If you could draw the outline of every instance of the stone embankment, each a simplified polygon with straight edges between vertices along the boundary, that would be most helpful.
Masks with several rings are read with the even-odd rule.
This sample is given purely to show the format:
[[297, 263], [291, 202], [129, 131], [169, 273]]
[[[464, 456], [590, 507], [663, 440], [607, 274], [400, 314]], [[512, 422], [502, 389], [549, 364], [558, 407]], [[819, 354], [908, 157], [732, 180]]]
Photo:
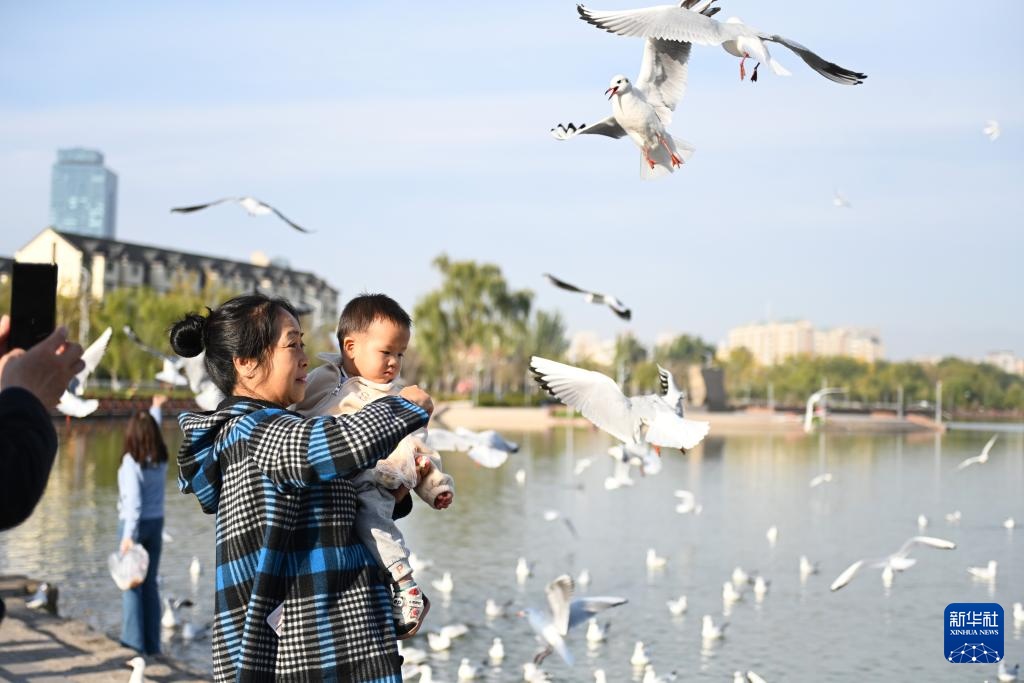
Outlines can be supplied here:
[[[131, 669], [126, 663], [137, 653], [120, 645], [117, 641], [81, 622], [52, 615], [47, 612], [28, 608], [25, 603], [38, 584], [21, 576], [0, 576], [0, 593], [6, 606], [6, 615], [0, 623], [0, 681], [29, 681], [36, 683], [68, 680], [89, 683], [105, 683], [129, 680]], [[209, 681], [211, 677], [161, 657], [148, 657], [145, 672], [146, 681], [169, 682]]]

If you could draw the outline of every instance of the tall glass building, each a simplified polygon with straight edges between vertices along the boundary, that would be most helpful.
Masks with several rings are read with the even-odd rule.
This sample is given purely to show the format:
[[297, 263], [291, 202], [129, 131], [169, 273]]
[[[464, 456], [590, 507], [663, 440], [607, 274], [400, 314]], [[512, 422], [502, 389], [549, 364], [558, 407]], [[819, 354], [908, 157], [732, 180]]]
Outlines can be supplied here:
[[55, 230], [111, 239], [115, 238], [116, 226], [117, 175], [105, 167], [102, 152], [82, 148], [58, 149], [58, 158], [52, 169], [50, 212], [51, 223]]

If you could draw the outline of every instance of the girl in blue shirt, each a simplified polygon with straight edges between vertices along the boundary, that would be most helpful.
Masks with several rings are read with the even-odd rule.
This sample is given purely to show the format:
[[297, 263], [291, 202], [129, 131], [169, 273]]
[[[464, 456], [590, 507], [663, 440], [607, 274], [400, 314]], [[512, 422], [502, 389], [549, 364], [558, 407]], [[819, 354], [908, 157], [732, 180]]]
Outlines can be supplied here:
[[125, 433], [124, 446], [125, 453], [118, 471], [120, 548], [122, 554], [137, 543], [142, 545], [150, 556], [146, 577], [141, 585], [123, 592], [123, 611], [121, 643], [143, 654], [158, 654], [160, 650], [160, 628], [161, 606], [157, 585], [157, 578], [162, 542], [164, 515], [164, 489], [166, 477], [168, 452], [160, 431], [161, 406], [167, 397], [156, 396], [149, 412], [137, 411], [132, 416]]

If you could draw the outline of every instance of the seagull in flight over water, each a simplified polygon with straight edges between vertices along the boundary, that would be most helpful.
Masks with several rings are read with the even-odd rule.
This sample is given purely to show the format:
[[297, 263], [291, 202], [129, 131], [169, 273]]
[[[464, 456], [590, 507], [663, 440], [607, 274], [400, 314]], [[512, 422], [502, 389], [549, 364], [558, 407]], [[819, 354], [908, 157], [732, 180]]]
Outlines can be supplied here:
[[700, 443], [708, 432], [708, 422], [685, 419], [679, 416], [675, 406], [670, 405], [661, 394], [626, 397], [612, 379], [600, 373], [533, 356], [529, 368], [541, 386], [565, 404], [579, 411], [596, 426], [626, 444], [640, 448], [647, 443], [664, 448], [690, 449]]
[[991, 449], [998, 437], [998, 435], [993, 435], [988, 441], [983, 448], [980, 455], [964, 459], [956, 468], [958, 470], [962, 470], [975, 464], [984, 464], [988, 462], [989, 458], [989, 454]]
[[575, 586], [572, 578], [564, 573], [549, 583], [546, 589], [549, 611], [545, 611], [529, 608], [522, 612], [544, 646], [535, 656], [534, 663], [538, 666], [551, 652], [556, 651], [568, 665], [572, 666], [575, 661], [565, 642], [565, 638], [573, 627], [588, 620], [597, 613], [627, 603], [627, 598], [607, 596], [591, 596], [573, 599]]
[[836, 591], [846, 586], [865, 563], [869, 563], [876, 568], [882, 568], [883, 583], [890, 585], [895, 572], [905, 571], [915, 564], [917, 560], [908, 557], [910, 551], [916, 545], [924, 545], [938, 549], [949, 550], [956, 548], [956, 544], [951, 541], [934, 537], [922, 536], [915, 536], [910, 538], [894, 553], [886, 557], [874, 560], [861, 559], [852, 564], [837, 577], [830, 586], [830, 591]]
[[550, 274], [545, 273], [544, 277], [557, 287], [569, 291], [584, 294], [585, 300], [590, 303], [607, 305], [618, 317], [628, 321], [631, 319], [631, 310], [624, 305], [618, 298], [584, 289], [568, 283]]
[[82, 355], [83, 369], [72, 378], [68, 386], [61, 396], [56, 407], [58, 411], [69, 417], [84, 418], [96, 410], [99, 404], [98, 400], [80, 398], [84, 393], [85, 385], [88, 378], [98, 366], [106, 350], [112, 334], [112, 328], [108, 327], [97, 339], [92, 342]]
[[194, 394], [194, 400], [201, 410], [213, 411], [225, 397], [210, 378], [205, 365], [205, 352], [191, 358], [169, 355], [146, 344], [132, 327], [127, 324], [122, 327], [125, 335], [144, 351], [164, 362], [163, 368], [156, 378], [176, 386], [179, 382], [179, 373], [183, 372], [189, 388]]
[[250, 216], [259, 216], [271, 214], [275, 215], [291, 227], [299, 232], [308, 233], [312, 231], [302, 227], [290, 220], [275, 208], [253, 197], [245, 196], [241, 197], [227, 197], [203, 204], [190, 206], [172, 208], [170, 212], [183, 213], [189, 213], [202, 210], [226, 202], [234, 202], [243, 207]]

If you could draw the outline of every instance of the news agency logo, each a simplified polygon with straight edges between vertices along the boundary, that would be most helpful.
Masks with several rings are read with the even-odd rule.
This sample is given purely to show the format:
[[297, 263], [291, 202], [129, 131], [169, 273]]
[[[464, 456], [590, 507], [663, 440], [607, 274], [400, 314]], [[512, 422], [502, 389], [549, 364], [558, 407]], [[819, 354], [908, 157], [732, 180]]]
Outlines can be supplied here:
[[951, 603], [945, 609], [945, 657], [949, 663], [966, 663], [989, 664], [1000, 662], [1003, 658], [1004, 632], [1004, 611], [1001, 605], [994, 603]]

